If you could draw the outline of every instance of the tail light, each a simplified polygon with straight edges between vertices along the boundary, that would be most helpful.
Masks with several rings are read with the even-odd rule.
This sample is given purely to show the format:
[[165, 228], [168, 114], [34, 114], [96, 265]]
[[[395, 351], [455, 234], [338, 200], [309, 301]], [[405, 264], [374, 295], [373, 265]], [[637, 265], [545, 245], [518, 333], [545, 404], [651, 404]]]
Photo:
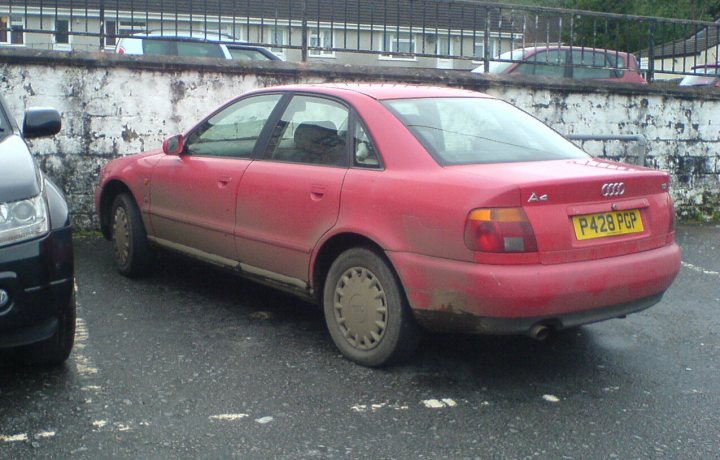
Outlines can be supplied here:
[[123, 47], [117, 47], [116, 52], [119, 54], [125, 54], [126, 51], [125, 50]]
[[468, 248], [474, 251], [497, 253], [510, 253], [537, 252], [537, 245], [533, 229], [524, 210], [519, 208], [496, 208], [474, 209], [468, 216], [465, 229], [465, 243]]

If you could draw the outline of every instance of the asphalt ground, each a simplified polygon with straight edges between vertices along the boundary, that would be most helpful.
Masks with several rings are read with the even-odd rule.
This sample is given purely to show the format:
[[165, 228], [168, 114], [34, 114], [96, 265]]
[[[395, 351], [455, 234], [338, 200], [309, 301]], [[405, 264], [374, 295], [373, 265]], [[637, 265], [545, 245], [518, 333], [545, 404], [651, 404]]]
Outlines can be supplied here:
[[720, 457], [720, 225], [680, 226], [676, 232], [683, 251], [683, 269], [661, 303], [642, 313], [589, 326], [538, 343], [524, 337], [431, 336], [425, 339], [414, 358], [406, 364], [379, 370], [360, 367], [342, 358], [329, 340], [320, 310], [292, 297], [176, 257], [162, 256], [155, 276], [133, 281], [118, 275], [112, 264], [110, 244], [100, 238], [76, 238], [79, 320], [76, 346], [66, 366], [44, 372], [15, 365], [6, 352], [0, 355], [0, 459], [71, 458], [173, 458], [518, 458], [586, 459], [631, 458], [711, 459]]

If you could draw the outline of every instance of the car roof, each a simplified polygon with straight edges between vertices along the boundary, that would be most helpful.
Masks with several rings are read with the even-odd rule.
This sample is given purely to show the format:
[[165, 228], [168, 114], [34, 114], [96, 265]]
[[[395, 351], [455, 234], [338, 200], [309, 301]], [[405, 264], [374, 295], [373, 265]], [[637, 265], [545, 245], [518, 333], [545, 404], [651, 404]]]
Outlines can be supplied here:
[[287, 91], [300, 91], [316, 92], [340, 96], [344, 93], [350, 92], [362, 94], [377, 100], [398, 99], [456, 97], [493, 98], [486, 94], [474, 91], [447, 87], [414, 85], [399, 83], [322, 83], [320, 84], [296, 85], [283, 86], [271, 88], [265, 90], [280, 89]]
[[521, 49], [526, 52], [558, 49], [561, 50], [568, 50], [590, 52], [596, 51], [601, 52], [616, 54], [623, 56], [629, 55], [626, 52], [609, 49], [595, 48], [576, 45], [573, 46], [569, 45], [548, 45], [546, 46], [535, 46], [523, 48], [516, 48], [516, 49]]

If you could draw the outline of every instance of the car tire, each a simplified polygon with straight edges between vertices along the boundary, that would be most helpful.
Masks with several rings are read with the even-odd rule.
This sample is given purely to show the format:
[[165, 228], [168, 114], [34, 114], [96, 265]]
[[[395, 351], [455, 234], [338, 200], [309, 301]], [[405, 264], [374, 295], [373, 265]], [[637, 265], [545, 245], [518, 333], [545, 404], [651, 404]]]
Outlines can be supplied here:
[[145, 228], [138, 209], [132, 197], [127, 194], [119, 194], [113, 204], [111, 214], [111, 226], [114, 260], [118, 271], [123, 275], [129, 277], [140, 277], [146, 275], [151, 271], [152, 255], [148, 242]]
[[70, 354], [74, 345], [74, 341], [76, 328], [76, 306], [74, 288], [66, 307], [58, 318], [58, 324], [55, 333], [49, 338], [39, 342], [24, 346], [19, 349], [19, 358], [22, 363], [35, 367], [46, 367], [59, 365], [66, 361]]
[[335, 344], [345, 357], [364, 366], [377, 367], [407, 359], [415, 350], [419, 342], [420, 334], [419, 327], [414, 318], [399, 280], [385, 257], [370, 248], [360, 247], [350, 249], [340, 254], [330, 267], [324, 288], [323, 307], [328, 330]]

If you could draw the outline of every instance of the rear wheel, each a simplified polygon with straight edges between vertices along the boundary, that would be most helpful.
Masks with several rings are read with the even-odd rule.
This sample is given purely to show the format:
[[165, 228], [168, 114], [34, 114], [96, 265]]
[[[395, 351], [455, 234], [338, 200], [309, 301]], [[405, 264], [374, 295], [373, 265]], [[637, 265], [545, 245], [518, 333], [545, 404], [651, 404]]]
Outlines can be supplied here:
[[151, 268], [152, 256], [149, 246], [145, 229], [138, 209], [133, 199], [127, 194], [119, 194], [113, 204], [111, 218], [113, 253], [117, 269], [122, 274], [129, 277], [138, 277], [148, 274]]
[[58, 318], [58, 325], [54, 335], [45, 340], [19, 348], [19, 357], [23, 363], [34, 366], [54, 366], [62, 364], [69, 356], [73, 347], [76, 327], [76, 309], [75, 295], [74, 288], [67, 306]]
[[408, 358], [415, 350], [419, 341], [419, 329], [413, 317], [400, 283], [388, 262], [374, 251], [368, 248], [353, 248], [344, 252], [333, 262], [327, 277], [324, 290], [324, 310], [326, 322], [331, 336], [335, 344], [346, 357], [355, 362], [367, 366], [380, 366]]

